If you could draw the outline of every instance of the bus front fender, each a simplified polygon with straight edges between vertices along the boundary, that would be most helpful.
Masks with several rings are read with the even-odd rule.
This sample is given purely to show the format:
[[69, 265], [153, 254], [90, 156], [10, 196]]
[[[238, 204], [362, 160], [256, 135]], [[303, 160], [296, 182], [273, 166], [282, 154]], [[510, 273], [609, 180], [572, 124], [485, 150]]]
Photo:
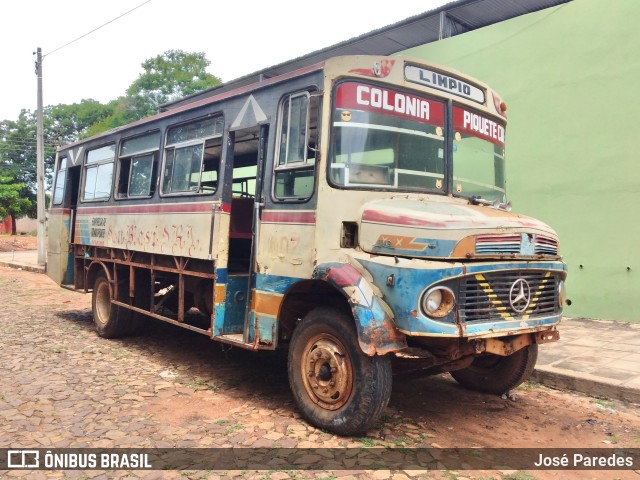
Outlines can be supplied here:
[[376, 289], [352, 264], [336, 263], [319, 264], [314, 270], [313, 278], [327, 282], [333, 286], [344, 295], [351, 309], [355, 322], [360, 347], [365, 354], [372, 356], [386, 354], [407, 348], [406, 336], [395, 327], [391, 308], [375, 293]]

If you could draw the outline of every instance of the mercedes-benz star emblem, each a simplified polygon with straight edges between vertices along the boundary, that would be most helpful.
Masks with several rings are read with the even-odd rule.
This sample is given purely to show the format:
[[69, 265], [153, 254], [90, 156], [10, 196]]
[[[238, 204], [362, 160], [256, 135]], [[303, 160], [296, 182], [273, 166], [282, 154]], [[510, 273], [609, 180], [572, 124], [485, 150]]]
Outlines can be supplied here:
[[523, 313], [528, 308], [531, 299], [531, 295], [529, 283], [523, 278], [520, 278], [514, 281], [510, 289], [509, 296], [509, 302], [513, 310], [518, 313]]

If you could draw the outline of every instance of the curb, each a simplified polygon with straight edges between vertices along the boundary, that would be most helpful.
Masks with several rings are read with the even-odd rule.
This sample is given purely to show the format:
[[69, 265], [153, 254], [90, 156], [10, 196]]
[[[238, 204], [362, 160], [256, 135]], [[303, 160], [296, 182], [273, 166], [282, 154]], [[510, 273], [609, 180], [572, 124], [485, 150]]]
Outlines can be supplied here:
[[589, 377], [585, 375], [576, 374], [576, 372], [566, 373], [557, 369], [541, 367], [535, 369], [529, 380], [531, 380], [550, 387], [575, 391], [594, 397], [603, 397], [610, 398], [632, 403], [640, 404], [640, 390], [609, 382], [603, 379]]
[[0, 261], [0, 266], [18, 269], [35, 273], [39, 273], [44, 274], [46, 270], [45, 271], [45, 267], [39, 266], [34, 266], [14, 263], [12, 262], [6, 262]]

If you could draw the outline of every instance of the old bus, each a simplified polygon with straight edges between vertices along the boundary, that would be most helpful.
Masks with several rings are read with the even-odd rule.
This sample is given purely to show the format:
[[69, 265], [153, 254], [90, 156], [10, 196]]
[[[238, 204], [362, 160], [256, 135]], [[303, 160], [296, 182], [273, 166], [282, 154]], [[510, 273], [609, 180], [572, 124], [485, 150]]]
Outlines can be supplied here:
[[489, 86], [456, 71], [404, 57], [343, 56], [250, 84], [228, 84], [171, 105], [156, 115], [59, 149], [49, 219], [48, 274], [63, 287], [92, 294], [93, 318], [98, 335], [109, 338], [139, 333], [152, 318], [165, 321], [230, 345], [253, 350], [288, 349], [288, 374], [293, 396], [304, 417], [314, 425], [343, 435], [364, 431], [378, 419], [390, 398], [393, 365], [432, 373], [449, 372], [464, 387], [501, 395], [524, 381], [534, 369], [539, 344], [555, 340], [563, 306], [566, 268], [560, 257], [556, 232], [540, 221], [511, 212], [505, 193], [505, 104]]

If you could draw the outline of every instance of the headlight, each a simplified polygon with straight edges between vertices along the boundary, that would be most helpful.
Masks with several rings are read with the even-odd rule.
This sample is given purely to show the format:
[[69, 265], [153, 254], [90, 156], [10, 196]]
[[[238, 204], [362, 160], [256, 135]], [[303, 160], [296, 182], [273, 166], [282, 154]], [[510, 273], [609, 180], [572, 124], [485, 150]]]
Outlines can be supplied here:
[[558, 304], [559, 308], [563, 308], [566, 304], [567, 298], [566, 294], [566, 290], [564, 281], [561, 280], [558, 285]]
[[453, 291], [447, 287], [439, 286], [431, 289], [424, 293], [421, 301], [423, 312], [428, 316], [434, 318], [441, 318], [449, 314], [455, 305], [455, 297]]

